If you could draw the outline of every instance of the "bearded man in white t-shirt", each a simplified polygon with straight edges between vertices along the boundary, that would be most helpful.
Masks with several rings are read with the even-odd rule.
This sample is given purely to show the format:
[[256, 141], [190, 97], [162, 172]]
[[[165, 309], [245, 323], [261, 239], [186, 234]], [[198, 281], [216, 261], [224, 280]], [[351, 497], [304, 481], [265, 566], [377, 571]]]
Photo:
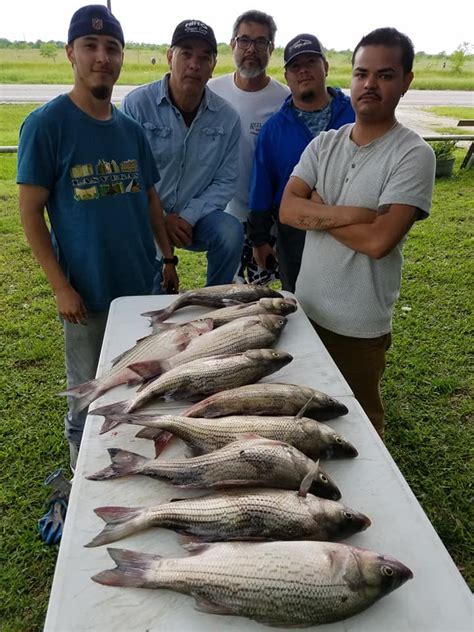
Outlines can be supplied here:
[[411, 85], [414, 49], [410, 38], [392, 28], [380, 28], [363, 37], [355, 49], [352, 60], [351, 100], [356, 114], [356, 123], [322, 133], [307, 146], [286, 185], [280, 208], [280, 221], [307, 231], [301, 267], [296, 286], [296, 294], [317, 332], [380, 436], [384, 435], [384, 411], [379, 389], [385, 366], [385, 353], [390, 345], [393, 308], [399, 294], [403, 258], [402, 251], [408, 232], [416, 221], [428, 217], [432, 199], [435, 165], [434, 152], [420, 136], [396, 121], [395, 111], [399, 101]]
[[[239, 114], [241, 121], [240, 158], [238, 167], [239, 175], [236, 194], [227, 206], [226, 211], [239, 219], [245, 226], [249, 209], [248, 203], [250, 178], [257, 137], [262, 125], [279, 109], [290, 90], [286, 86], [268, 76], [266, 70], [273, 50], [277, 27], [272, 17], [260, 11], [252, 10], [241, 14], [235, 22], [230, 43], [236, 68], [235, 72], [210, 80], [208, 84], [209, 88], [229, 102]], [[259, 268], [253, 259], [251, 244], [245, 242], [240, 269], [236, 273], [236, 280], [265, 283], [271, 280], [276, 261], [267, 263], [270, 270]]]

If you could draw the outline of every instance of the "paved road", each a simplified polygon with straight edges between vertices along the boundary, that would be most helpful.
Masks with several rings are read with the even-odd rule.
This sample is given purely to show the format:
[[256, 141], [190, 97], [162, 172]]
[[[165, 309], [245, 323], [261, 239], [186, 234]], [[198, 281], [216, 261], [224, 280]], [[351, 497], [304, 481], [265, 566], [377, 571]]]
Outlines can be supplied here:
[[[442, 105], [463, 106], [469, 106], [474, 107], [474, 91], [449, 91], [409, 90], [401, 102], [403, 106], [421, 107]], [[0, 102], [15, 103], [33, 102], [34, 103], [46, 102], [52, 98], [71, 89], [71, 85], [23, 85], [5, 84], [0, 86]], [[114, 101], [120, 102], [128, 92], [136, 86], [125, 86], [119, 85], [114, 87]], [[344, 91], [348, 94], [348, 89]]]

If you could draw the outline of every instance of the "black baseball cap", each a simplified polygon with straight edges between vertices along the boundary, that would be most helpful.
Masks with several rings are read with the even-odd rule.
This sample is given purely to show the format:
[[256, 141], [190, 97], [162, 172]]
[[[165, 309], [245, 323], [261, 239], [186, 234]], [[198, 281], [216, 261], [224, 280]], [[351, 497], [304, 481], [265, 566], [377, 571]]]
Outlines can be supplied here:
[[294, 59], [301, 54], [310, 53], [318, 55], [325, 59], [325, 57], [321, 43], [315, 36], [306, 33], [302, 33], [293, 38], [286, 46], [284, 50], [284, 65], [285, 67]]
[[212, 28], [201, 21], [197, 20], [184, 20], [177, 25], [172, 37], [171, 46], [177, 45], [181, 41], [188, 38], [198, 38], [202, 39], [208, 43], [214, 53], [217, 54], [217, 42]]
[[120, 23], [110, 11], [103, 5], [87, 5], [77, 10], [72, 16], [68, 32], [68, 45], [77, 38], [93, 34], [98, 35], [109, 35], [121, 42], [124, 47], [124, 36]]

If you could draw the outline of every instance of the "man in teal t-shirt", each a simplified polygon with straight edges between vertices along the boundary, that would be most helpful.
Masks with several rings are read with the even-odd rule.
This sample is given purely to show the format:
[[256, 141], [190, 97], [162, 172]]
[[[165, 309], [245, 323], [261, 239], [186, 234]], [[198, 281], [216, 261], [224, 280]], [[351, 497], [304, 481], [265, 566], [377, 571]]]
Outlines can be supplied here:
[[[151, 293], [155, 269], [155, 238], [167, 259], [172, 259], [172, 250], [166, 233], [162, 208], [154, 187], [159, 177], [148, 143], [139, 125], [111, 105], [112, 90], [122, 68], [124, 39], [120, 23], [103, 5], [88, 5], [75, 12], [70, 23], [66, 52], [74, 72], [74, 87], [69, 94], [62, 95], [36, 110], [23, 123], [20, 133], [17, 176], [21, 217], [26, 237], [54, 292], [58, 311], [64, 327], [68, 390], [95, 377], [110, 302], [119, 296]], [[73, 398], [69, 396], [69, 409], [65, 419], [65, 433], [70, 445], [71, 465], [74, 469], [88, 410], [78, 411]], [[164, 268], [164, 282], [178, 288], [178, 281], [174, 266], [171, 262]], [[51, 224], [51, 236], [45, 220], [45, 207]]]

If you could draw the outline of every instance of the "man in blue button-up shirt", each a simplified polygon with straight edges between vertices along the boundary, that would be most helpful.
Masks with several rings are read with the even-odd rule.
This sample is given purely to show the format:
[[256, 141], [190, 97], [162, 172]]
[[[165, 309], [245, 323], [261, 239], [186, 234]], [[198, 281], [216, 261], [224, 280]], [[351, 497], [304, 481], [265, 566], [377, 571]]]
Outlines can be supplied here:
[[[141, 123], [148, 137], [160, 175], [160, 180], [156, 185], [166, 216], [166, 226], [171, 242], [177, 247], [195, 251], [206, 251], [208, 260], [207, 285], [231, 283], [239, 264], [244, 238], [242, 225], [235, 217], [223, 212], [235, 192], [238, 175], [240, 124], [239, 116], [226, 101], [209, 90], [206, 85], [216, 64], [217, 46], [213, 30], [201, 21], [187, 20], [176, 27], [167, 56], [170, 72], [163, 79], [136, 89], [127, 95], [122, 106], [125, 113]], [[159, 270], [155, 278], [154, 293], [163, 293], [161, 269], [163, 260], [159, 255]]]

